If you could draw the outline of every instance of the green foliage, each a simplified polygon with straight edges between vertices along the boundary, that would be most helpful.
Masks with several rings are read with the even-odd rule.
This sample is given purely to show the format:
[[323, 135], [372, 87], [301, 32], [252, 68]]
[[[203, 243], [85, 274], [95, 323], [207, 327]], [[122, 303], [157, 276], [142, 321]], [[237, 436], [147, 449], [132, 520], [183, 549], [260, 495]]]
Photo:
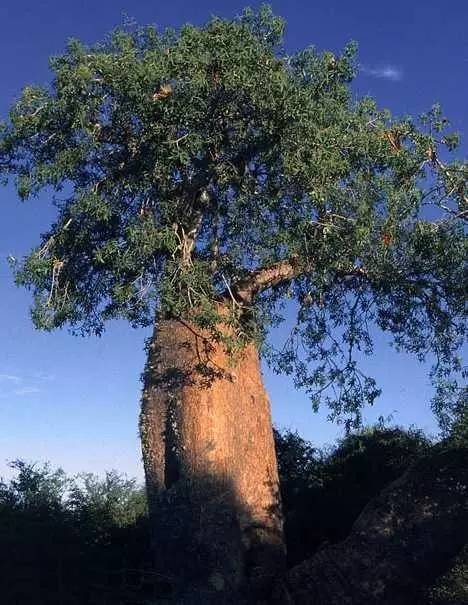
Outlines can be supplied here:
[[70, 489], [67, 502], [81, 528], [87, 529], [89, 535], [94, 534], [93, 541], [103, 543], [111, 539], [112, 531], [119, 528], [135, 525], [146, 513], [146, 496], [143, 488], [137, 485], [135, 479], [127, 479], [114, 471], [106, 472], [103, 480], [92, 474], [81, 474], [73, 483]]
[[[8, 483], [0, 481], [0, 591], [4, 605], [62, 602], [79, 605], [86, 603], [153, 603], [155, 579], [162, 580], [154, 572], [144, 491], [135, 482], [113, 471], [100, 478], [90, 474], [69, 478], [59, 469], [17, 461], [12, 464], [16, 474]], [[432, 444], [420, 431], [378, 425], [352, 433], [340, 440], [332, 448], [316, 449], [296, 433], [275, 431], [289, 564], [293, 565], [311, 556], [323, 546], [345, 539], [364, 506], [387, 485], [430, 451]], [[446, 575], [440, 577], [422, 602], [437, 605], [462, 605], [466, 591], [466, 552], [462, 552]], [[156, 594], [164, 589], [156, 584]], [[435, 447], [444, 447], [444, 441]]]
[[[467, 404], [465, 400], [464, 405], [462, 410], [461, 408], [459, 415], [454, 421], [451, 428], [450, 435], [450, 440], [454, 442], [459, 446], [464, 445], [468, 445], [468, 413]], [[465, 391], [466, 394], [466, 388]]]
[[429, 605], [465, 605], [468, 601], [468, 545], [456, 559], [448, 572], [438, 579], [435, 584], [428, 593], [426, 603]]
[[[137, 592], [140, 604], [147, 601], [142, 598], [152, 594], [154, 578], [148, 579], [144, 572], [151, 569], [150, 547], [144, 491], [140, 486], [115, 472], [107, 473], [103, 480], [89, 474], [73, 478], [67, 477], [61, 469], [55, 470], [46, 464], [41, 467], [18, 460], [11, 464], [16, 474], [8, 483], [0, 482], [0, 591], [4, 605], [20, 603], [25, 605], [58, 602], [70, 604], [131, 602]], [[131, 572], [126, 570], [138, 570], [137, 578], [130, 581]]]
[[274, 434], [279, 473], [284, 503], [288, 508], [290, 501], [295, 498], [307, 488], [322, 485], [322, 459], [321, 452], [306, 441], [296, 432], [287, 431], [281, 432], [275, 429]]
[[[436, 392], [434, 399], [434, 406], [441, 421], [441, 426], [443, 430], [443, 434], [450, 440], [462, 445], [463, 443], [468, 444], [468, 387], [465, 385], [458, 385], [454, 380], [447, 377], [444, 372], [437, 373]], [[465, 370], [462, 375], [466, 378], [467, 374]]]
[[388, 484], [400, 476], [412, 464], [428, 452], [431, 443], [420, 431], [374, 426], [350, 434], [328, 450], [317, 450], [295, 433], [276, 433], [276, 441], [289, 563], [293, 565], [309, 557], [324, 544], [339, 542], [347, 536], [354, 522], [366, 504]]
[[[39, 328], [52, 329], [68, 324], [77, 332], [101, 334], [107, 320], [120, 316], [139, 326], [152, 322], [156, 313], [189, 319], [214, 330], [221, 320], [237, 325], [240, 340], [265, 337], [271, 324], [282, 319], [286, 300], [292, 299], [298, 308], [297, 323], [282, 350], [263, 349], [274, 369], [293, 374], [297, 385], [309, 392], [316, 406], [322, 399], [332, 407], [332, 415], [359, 421], [359, 404], [373, 401], [379, 392], [374, 380], [361, 374], [354, 352], [372, 353], [372, 325], [389, 333], [397, 346], [422, 358], [433, 353], [445, 378], [461, 369], [456, 354], [465, 331], [466, 238], [462, 220], [466, 219], [466, 163], [444, 160], [457, 147], [458, 136], [447, 131], [448, 122], [437, 105], [420, 119], [394, 117], [369, 98], [355, 100], [348, 87], [355, 73], [355, 44], [351, 44], [339, 55], [307, 48], [289, 56], [282, 47], [283, 22], [264, 7], [258, 13], [248, 10], [232, 21], [213, 18], [201, 27], [190, 26], [160, 32], [153, 27], [116, 30], [103, 43], [89, 47], [76, 40], [70, 41], [64, 54], [51, 59], [52, 83], [46, 87], [26, 87], [0, 130], [0, 173], [15, 178], [19, 195], [24, 199], [53, 189], [59, 217], [32, 253], [16, 266], [16, 283], [32, 289], [34, 296], [33, 321]], [[241, 297], [240, 284], [282, 261], [295, 267], [286, 279], [267, 282], [253, 289], [253, 298]], [[230, 318], [217, 312], [219, 302], [232, 311]]]
[[41, 469], [32, 464], [28, 464], [21, 460], [17, 460], [10, 463], [10, 467], [16, 472], [16, 477], [7, 485], [0, 481], [0, 506], [13, 506], [19, 510], [35, 510], [40, 511], [45, 509], [56, 510], [61, 508], [64, 496], [69, 486], [69, 481], [62, 469], [53, 470], [47, 463]]

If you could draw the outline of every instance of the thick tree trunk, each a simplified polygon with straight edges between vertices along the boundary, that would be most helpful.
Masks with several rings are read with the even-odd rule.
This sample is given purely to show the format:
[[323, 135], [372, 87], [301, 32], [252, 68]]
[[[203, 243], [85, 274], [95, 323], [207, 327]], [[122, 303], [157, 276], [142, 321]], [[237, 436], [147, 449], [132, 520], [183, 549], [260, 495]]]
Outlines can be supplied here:
[[468, 540], [468, 449], [443, 450], [439, 448], [408, 471], [368, 504], [356, 521], [348, 538], [342, 543], [324, 548], [311, 558], [292, 569], [278, 582], [274, 602], [280, 605], [413, 605], [427, 602], [423, 589], [433, 584], [436, 578], [447, 569]]
[[140, 422], [143, 456], [154, 536], [157, 570], [165, 580], [170, 594], [169, 602], [193, 604], [259, 602], [267, 595], [273, 579], [284, 566], [284, 552], [278, 478], [269, 403], [262, 381], [258, 353], [254, 345], [249, 345], [232, 362], [219, 343], [212, 341], [196, 327], [177, 321], [165, 320], [157, 325], [149, 350]]

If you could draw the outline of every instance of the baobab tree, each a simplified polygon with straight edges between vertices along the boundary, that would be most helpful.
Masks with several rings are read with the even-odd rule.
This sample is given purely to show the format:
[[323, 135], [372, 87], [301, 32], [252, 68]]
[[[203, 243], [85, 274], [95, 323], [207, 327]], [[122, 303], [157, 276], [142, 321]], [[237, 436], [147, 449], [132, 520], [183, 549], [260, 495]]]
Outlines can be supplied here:
[[[433, 376], [453, 389], [449, 373], [459, 369], [457, 353], [463, 333], [466, 194], [466, 166], [445, 156], [457, 146], [457, 136], [445, 132], [446, 122], [437, 106], [420, 119], [395, 118], [369, 98], [355, 100], [348, 87], [356, 72], [354, 44], [338, 55], [307, 48], [291, 55], [282, 48], [283, 22], [265, 8], [231, 20], [211, 19], [206, 25], [159, 32], [155, 27], [115, 31], [104, 43], [89, 47], [73, 39], [64, 54], [51, 59], [53, 81], [45, 87], [26, 87], [0, 130], [0, 165], [5, 177], [15, 176], [19, 195], [23, 200], [45, 189], [53, 195], [58, 217], [36, 248], [15, 266], [17, 283], [33, 290], [32, 320], [38, 328], [51, 330], [68, 324], [75, 333], [101, 334], [108, 319], [125, 318], [134, 326], [154, 325], [144, 378], [140, 428], [146, 481], [155, 534], [156, 565], [177, 603], [235, 602], [264, 595], [284, 558], [277, 472], [268, 399], [262, 384], [259, 355], [263, 355], [275, 370], [286, 372], [319, 403], [350, 423], [359, 421], [360, 409], [380, 394], [375, 381], [361, 372], [354, 352], [371, 353], [375, 326], [390, 334], [397, 346], [422, 358], [431, 352], [438, 362]], [[267, 343], [270, 330], [287, 314], [297, 317], [280, 351]]]

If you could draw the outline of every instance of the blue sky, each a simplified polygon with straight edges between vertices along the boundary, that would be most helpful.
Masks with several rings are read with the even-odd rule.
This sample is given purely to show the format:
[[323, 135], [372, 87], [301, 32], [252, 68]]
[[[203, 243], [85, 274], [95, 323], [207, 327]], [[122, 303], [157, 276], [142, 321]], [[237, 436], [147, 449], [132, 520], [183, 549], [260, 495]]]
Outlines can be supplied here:
[[[140, 387], [139, 379], [144, 363], [143, 343], [147, 333], [114, 321], [101, 339], [79, 339], [63, 331], [50, 334], [34, 331], [28, 317], [29, 294], [15, 288], [5, 259], [7, 255], [21, 256], [36, 243], [38, 234], [46, 229], [55, 212], [45, 196], [21, 204], [11, 188], [0, 190], [0, 475], [8, 475], [6, 461], [19, 457], [41, 461], [48, 460], [72, 473], [116, 468], [141, 478], [142, 474], [137, 429]], [[388, 3], [365, 0], [308, 0], [272, 1], [273, 10], [287, 19], [286, 47], [291, 51], [313, 43], [320, 49], [340, 50], [351, 38], [359, 42], [361, 71], [353, 87], [358, 95], [370, 94], [396, 114], [417, 114], [427, 109], [438, 100], [456, 129], [467, 136], [468, 81], [468, 38], [466, 34], [468, 3], [464, 0], [411, 2], [398, 0]], [[230, 17], [242, 11], [244, 1], [206, 2], [127, 0], [2, 0], [0, 11], [0, 67], [1, 79], [0, 116], [4, 116], [23, 85], [48, 82], [47, 57], [61, 52], [68, 37], [77, 37], [87, 42], [98, 41], [127, 15], [141, 24], [154, 23], [161, 26], [203, 22], [211, 13]], [[397, 355], [379, 336], [374, 357], [366, 362], [366, 368], [377, 378], [384, 394], [366, 415], [369, 420], [392, 414], [396, 422], [435, 432], [437, 427], [427, 405], [432, 393], [425, 368], [406, 355]], [[294, 428], [317, 444], [328, 443], [341, 433], [340, 428], [326, 421], [326, 411], [314, 415], [304, 394], [297, 393], [287, 378], [272, 376], [267, 370], [264, 377], [271, 396], [274, 421], [280, 426]], [[466, 140], [461, 151], [466, 156]]]

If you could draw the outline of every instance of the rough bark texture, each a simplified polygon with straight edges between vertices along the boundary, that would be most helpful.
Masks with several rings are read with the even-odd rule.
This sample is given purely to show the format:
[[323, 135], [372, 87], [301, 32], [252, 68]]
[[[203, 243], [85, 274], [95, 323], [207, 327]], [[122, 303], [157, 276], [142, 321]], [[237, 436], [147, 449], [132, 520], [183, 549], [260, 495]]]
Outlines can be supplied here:
[[427, 601], [421, 600], [422, 589], [434, 582], [468, 541], [468, 449], [453, 450], [438, 451], [419, 463], [387, 488], [376, 498], [368, 504], [354, 525], [350, 535], [344, 542], [323, 549], [312, 558], [289, 571], [284, 581], [279, 582], [276, 588], [275, 603], [297, 605], [413, 605]]
[[140, 425], [145, 470], [154, 534], [157, 568], [168, 590], [168, 602], [193, 604], [259, 602], [267, 596], [273, 579], [284, 566], [284, 552], [278, 478], [269, 403], [262, 381], [257, 349], [251, 344], [231, 363], [221, 345], [211, 341], [195, 327], [176, 321], [163, 321], [157, 326], [149, 351]]

